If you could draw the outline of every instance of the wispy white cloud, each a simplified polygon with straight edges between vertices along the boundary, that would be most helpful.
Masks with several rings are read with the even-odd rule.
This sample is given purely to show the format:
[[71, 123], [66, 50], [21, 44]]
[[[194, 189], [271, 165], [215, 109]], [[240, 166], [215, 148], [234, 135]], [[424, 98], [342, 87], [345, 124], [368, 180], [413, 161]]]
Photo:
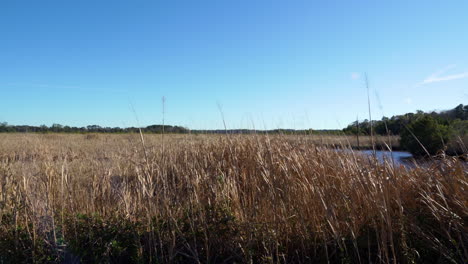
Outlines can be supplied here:
[[451, 69], [455, 68], [457, 66], [454, 64], [450, 64], [452, 65], [449, 65], [439, 70], [432, 74], [428, 77], [426, 79], [436, 78], [438, 76], [445, 73]]
[[360, 79], [361, 75], [359, 73], [355, 72], [352, 72], [350, 76], [352, 80], [356, 80]]
[[449, 65], [444, 68], [432, 74], [425, 79], [420, 83], [417, 86], [436, 82], [447, 81], [458, 79], [468, 78], [468, 71], [456, 74], [454, 74], [446, 75], [447, 71], [456, 67], [456, 65]]
[[468, 72], [464, 72], [464, 73], [450, 75], [439, 77], [429, 78], [423, 81], [423, 83], [431, 83], [436, 82], [453, 80], [458, 79], [467, 78], [468, 76]]

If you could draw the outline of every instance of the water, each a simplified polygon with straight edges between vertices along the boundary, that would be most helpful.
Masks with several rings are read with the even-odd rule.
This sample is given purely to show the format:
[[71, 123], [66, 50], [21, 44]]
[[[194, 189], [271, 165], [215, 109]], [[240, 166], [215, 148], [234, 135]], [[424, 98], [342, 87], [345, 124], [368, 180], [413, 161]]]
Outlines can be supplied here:
[[[384, 163], [384, 161], [389, 161], [387, 162], [392, 163], [392, 158], [395, 165], [396, 166], [403, 166], [408, 168], [412, 168], [414, 167], [414, 163], [412, 159], [411, 158], [413, 157], [411, 153], [403, 151], [391, 151], [393, 152], [388, 151], [376, 150], [375, 153], [378, 160], [382, 163]], [[373, 150], [353, 150], [353, 152], [359, 154], [359, 153], [364, 154], [370, 157], [373, 155]], [[340, 151], [351, 152], [351, 150], [347, 149], [339, 149], [336, 151]]]
[[[375, 151], [377, 159], [383, 163], [386, 160], [390, 162], [393, 160], [396, 166], [402, 165], [406, 167], [412, 167], [412, 163], [408, 159], [414, 157], [409, 152], [401, 151], [385, 151], [377, 150]], [[363, 153], [370, 156], [373, 155], [373, 150], [363, 150], [359, 151], [354, 151], [358, 153]]]

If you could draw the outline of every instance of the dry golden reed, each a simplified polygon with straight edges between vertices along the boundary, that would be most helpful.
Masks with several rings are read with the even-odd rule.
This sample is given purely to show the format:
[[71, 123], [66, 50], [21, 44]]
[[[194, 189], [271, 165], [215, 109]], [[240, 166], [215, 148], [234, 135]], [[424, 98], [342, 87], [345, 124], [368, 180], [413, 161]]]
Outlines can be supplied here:
[[[355, 139], [312, 136], [252, 135], [166, 135], [163, 149], [160, 135], [148, 135], [116, 135], [2, 134], [0, 138], [0, 200], [1, 226], [0, 259], [4, 262], [22, 261], [31, 262], [81, 262], [229, 263], [344, 263], [464, 263], [467, 259], [467, 239], [468, 195], [467, 168], [465, 162], [449, 157], [435, 159], [423, 166], [414, 165], [410, 168], [396, 165], [390, 159], [383, 163], [371, 157], [352, 151], [338, 151], [325, 146], [333, 144], [346, 148]], [[394, 137], [388, 146], [398, 144]]]

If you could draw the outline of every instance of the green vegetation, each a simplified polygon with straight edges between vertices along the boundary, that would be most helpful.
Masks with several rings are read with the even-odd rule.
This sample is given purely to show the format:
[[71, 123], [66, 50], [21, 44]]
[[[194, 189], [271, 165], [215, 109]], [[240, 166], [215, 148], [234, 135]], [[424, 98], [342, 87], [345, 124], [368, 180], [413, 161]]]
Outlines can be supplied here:
[[10, 125], [3, 121], [0, 125], [0, 133], [107, 133], [115, 133], [119, 134], [126, 133], [139, 133], [140, 131], [144, 133], [154, 133], [158, 134], [162, 133], [185, 134], [191, 133], [194, 134], [246, 134], [267, 133], [272, 134], [307, 135], [341, 135], [343, 134], [341, 130], [326, 129], [322, 130], [304, 129], [305, 130], [285, 129], [262, 130], [242, 129], [230, 129], [226, 130], [222, 129], [208, 130], [191, 130], [187, 128], [179, 126], [164, 125], [152, 125], [140, 128], [136, 127], [121, 128], [119, 127], [103, 127], [96, 125], [91, 125], [84, 127], [75, 127], [65, 126], [58, 124], [54, 124], [49, 127], [45, 125], [38, 126], [22, 125]]
[[[0, 133], [68, 133], [139, 133], [140, 128], [134, 127], [123, 128], [117, 127], [112, 128], [110, 127], [103, 127], [96, 125], [91, 125], [84, 127], [75, 127], [65, 126], [58, 124], [54, 124], [49, 127], [45, 125], [38, 126], [20, 125], [7, 125], [9, 124], [4, 122], [0, 124]], [[163, 131], [166, 133], [187, 133], [190, 131], [188, 129], [183, 127], [178, 126], [164, 125], [151, 125], [146, 127], [141, 128], [141, 131], [145, 133], [162, 133]]]
[[[424, 116], [430, 116], [439, 124], [457, 127], [457, 132], [466, 133], [466, 127], [468, 123], [468, 105], [461, 104], [451, 110], [439, 112], [434, 112], [426, 113], [422, 111], [418, 111], [415, 113], [409, 113], [402, 115], [393, 116], [390, 118], [384, 117], [380, 120], [373, 120], [372, 123], [374, 128], [374, 132], [379, 135], [385, 135], [389, 134], [394, 135], [400, 135], [407, 128], [405, 127]], [[359, 122], [359, 133], [363, 135], [370, 135], [370, 122], [366, 119], [363, 121]], [[357, 134], [357, 122], [355, 121], [342, 130], [348, 134]], [[465, 130], [462, 130], [464, 126]]]
[[[466, 153], [466, 147], [468, 144], [468, 105], [464, 105], [460, 104], [452, 110], [426, 113], [422, 111], [418, 111], [415, 113], [408, 113], [403, 115], [393, 116], [390, 118], [384, 117], [380, 120], [372, 121], [375, 134], [380, 135], [401, 135], [401, 147], [409, 151], [418, 156], [427, 155], [426, 150], [430, 155], [434, 155], [440, 150], [445, 149], [448, 153], [457, 155]], [[370, 135], [371, 123], [367, 119], [359, 123], [359, 135]], [[347, 134], [358, 134], [358, 123], [355, 121], [342, 130]]]
[[449, 126], [437, 123], [435, 119], [428, 115], [425, 115], [408, 125], [406, 129], [402, 131], [400, 143], [402, 147], [408, 150], [415, 156], [434, 155], [438, 152], [444, 149], [444, 147], [450, 136]]

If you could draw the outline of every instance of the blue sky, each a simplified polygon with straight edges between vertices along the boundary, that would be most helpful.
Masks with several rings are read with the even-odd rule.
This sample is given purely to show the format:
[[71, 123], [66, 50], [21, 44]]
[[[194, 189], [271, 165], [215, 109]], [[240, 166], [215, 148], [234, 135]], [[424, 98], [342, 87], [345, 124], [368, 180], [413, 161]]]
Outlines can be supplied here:
[[[373, 118], [421, 110], [425, 111], [451, 108], [468, 100], [468, 1], [259, 1], [252, 0], [224, 1], [115, 1], [20, 1], [1, 0], [0, 5], [0, 120], [12, 124], [49, 125], [56, 123], [77, 126], [96, 124], [104, 126], [132, 126], [162, 123], [162, 96], [166, 97], [166, 123], [198, 129], [223, 128], [220, 105], [228, 128], [342, 128], [357, 118], [368, 118], [364, 73], [368, 73]], [[138, 118], [137, 123], [132, 105]]]

